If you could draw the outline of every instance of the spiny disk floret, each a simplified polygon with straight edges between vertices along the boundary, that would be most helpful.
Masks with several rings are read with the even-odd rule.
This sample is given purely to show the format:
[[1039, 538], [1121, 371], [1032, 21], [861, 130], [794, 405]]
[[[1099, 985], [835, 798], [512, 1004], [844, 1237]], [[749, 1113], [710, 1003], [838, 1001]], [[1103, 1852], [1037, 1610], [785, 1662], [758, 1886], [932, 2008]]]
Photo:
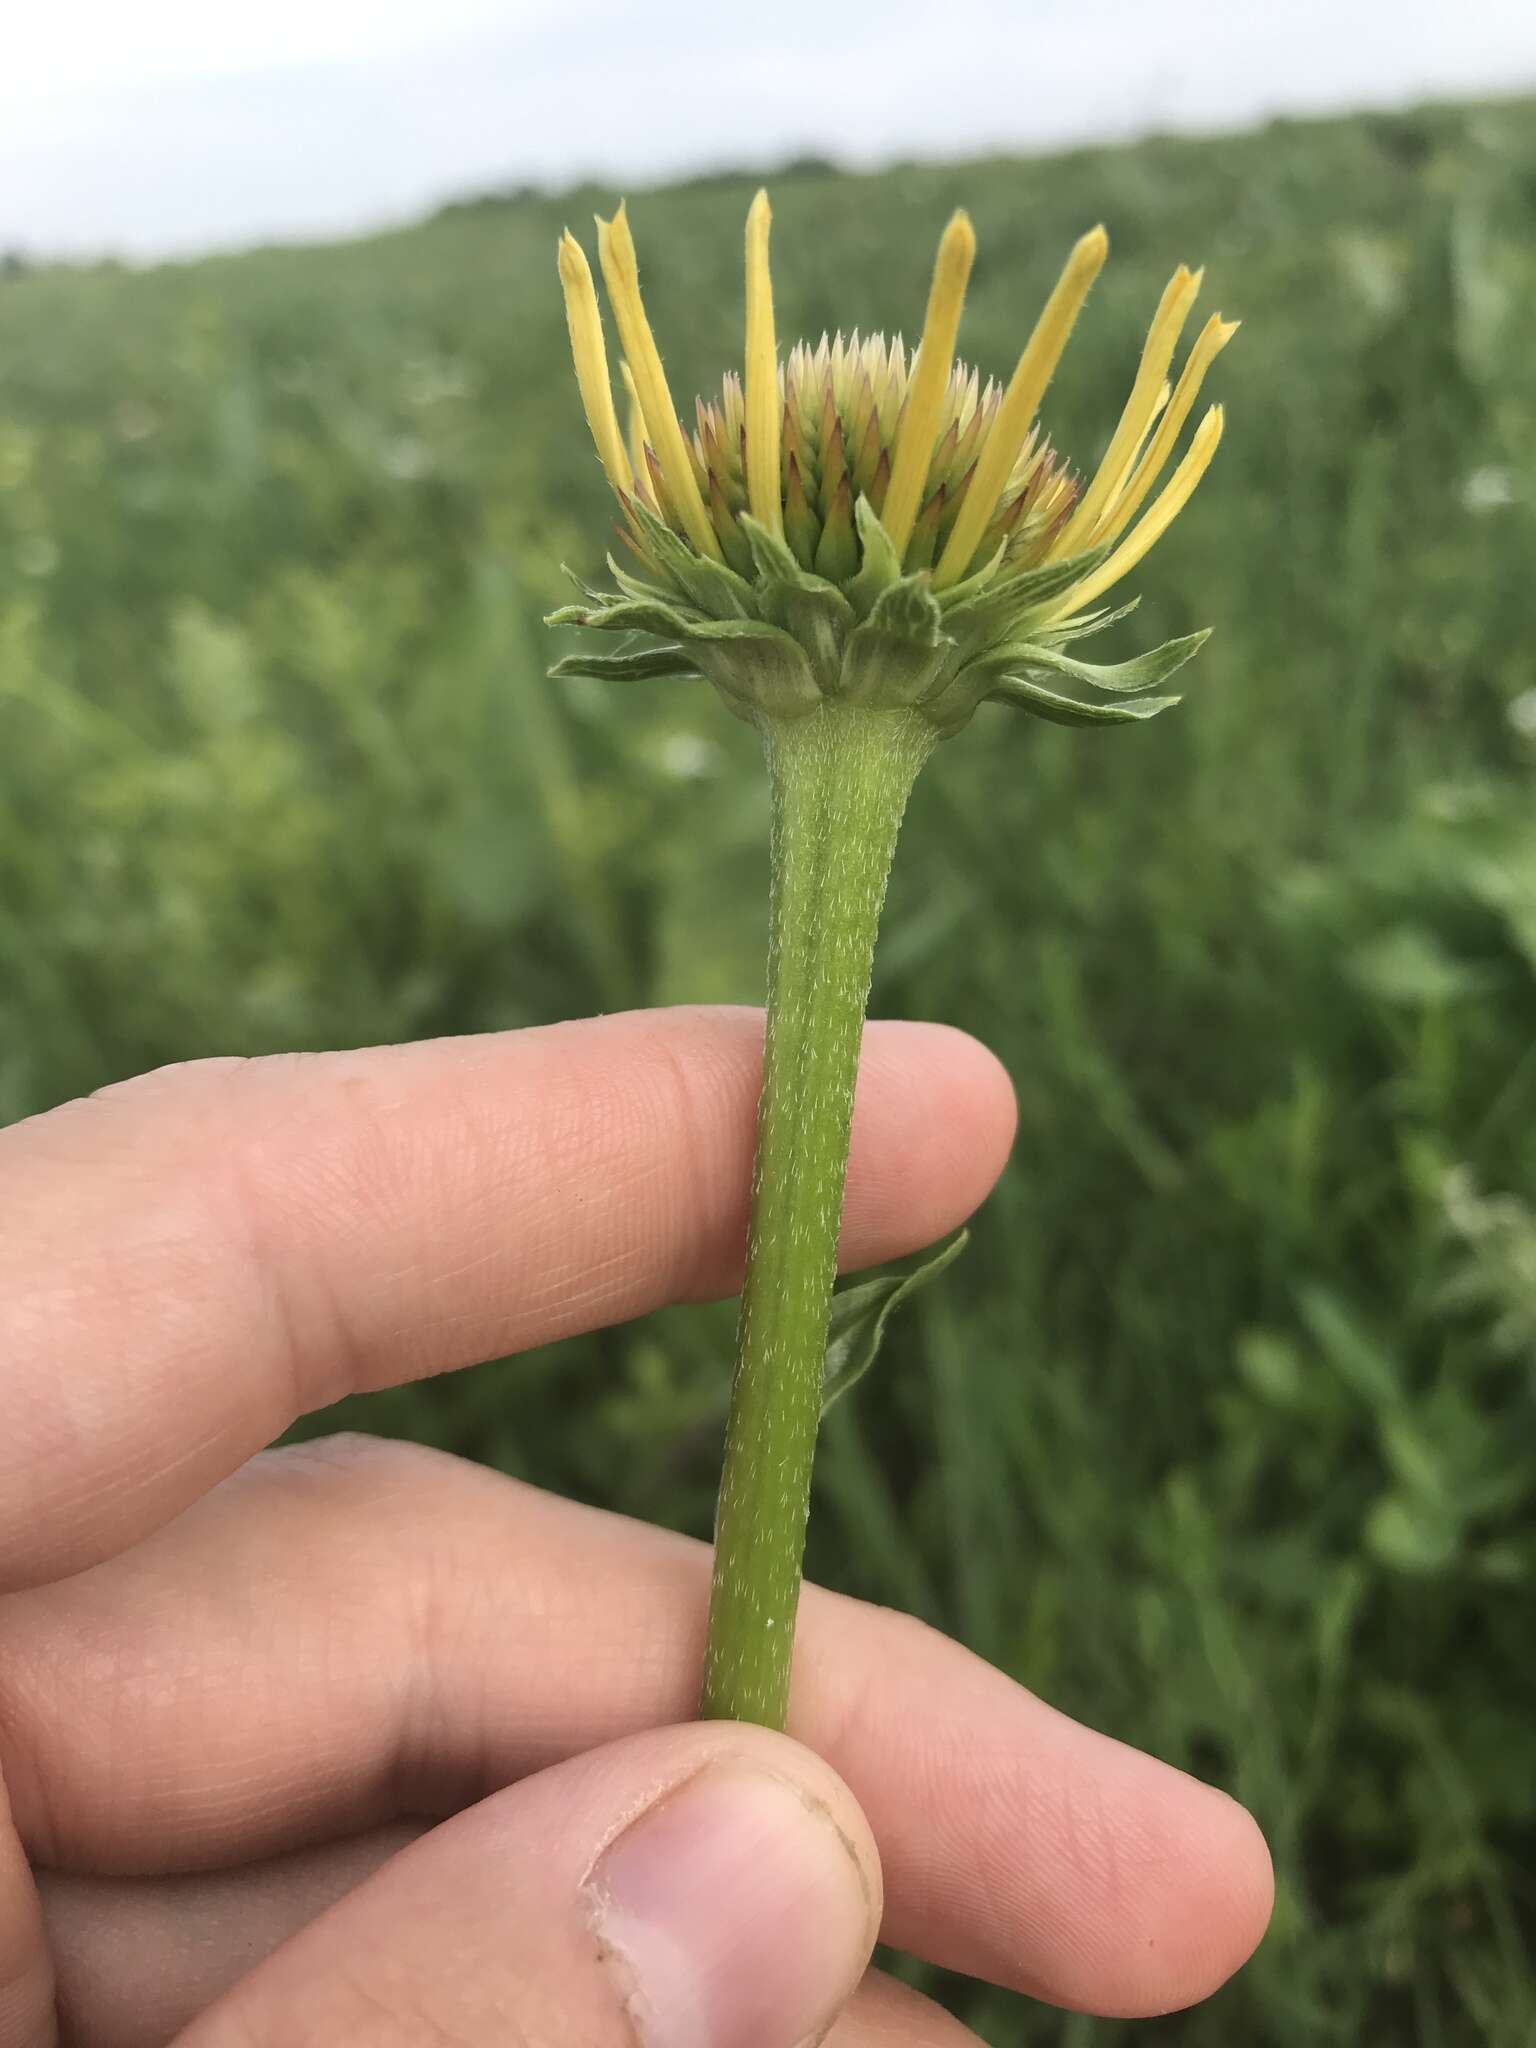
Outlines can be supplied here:
[[[780, 487], [784, 536], [801, 566], [840, 584], [856, 574], [862, 559], [853, 511], [861, 495], [878, 516], [886, 507], [912, 379], [904, 341], [856, 334], [793, 347], [778, 376], [782, 415], [779, 441]], [[952, 533], [976, 467], [976, 456], [1001, 406], [1002, 387], [958, 363], [950, 369], [940, 401], [933, 442], [903, 560], [905, 571], [930, 570]], [[739, 521], [749, 505], [744, 392], [738, 375], [727, 374], [719, 400], [698, 402], [689, 455], [725, 560], [743, 576], [752, 574], [752, 554]], [[1005, 565], [1019, 568], [1040, 560], [1069, 511], [1077, 488], [1035, 430], [1025, 441], [978, 549], [984, 559], [1006, 546]], [[678, 532], [678, 516], [653, 449], [641, 439], [637, 414], [631, 436], [638, 489]]]
[[[693, 430], [681, 426], [643, 304], [626, 210], [598, 224], [600, 259], [622, 345], [629, 431], [618, 424], [592, 273], [575, 238], [565, 234], [558, 253], [579, 387], [598, 453], [624, 510], [623, 536], [645, 572], [639, 579], [611, 563], [620, 590], [559, 614], [560, 620], [676, 639], [674, 670], [654, 652], [578, 662], [592, 673], [705, 672], [743, 715], [796, 716], [830, 697], [914, 705], [950, 730], [987, 694], [1071, 723], [1146, 717], [1170, 701], [1141, 694], [1192, 652], [1202, 635], [1111, 670], [1064, 659], [1061, 645], [1117, 615], [1089, 609], [1159, 538], [1191, 495], [1221, 438], [1222, 410], [1211, 407], [1152, 503], [1210, 363], [1237, 329], [1213, 314], [1172, 382], [1171, 361], [1202, 280], [1181, 266], [1162, 295], [1126, 404], [1097, 471], [1082, 483], [1054, 455], [1036, 413], [1108, 248], [1100, 227], [1076, 244], [1005, 386], [957, 362], [954, 347], [975, 244], [968, 217], [958, 212], [941, 238], [920, 346], [857, 334], [795, 345], [781, 364], [774, 331], [767, 195], [760, 192], [748, 216], [745, 375], [727, 374], [718, 400], [696, 402]], [[1136, 702], [1082, 705], [1042, 688], [1042, 670], [1136, 697]]]

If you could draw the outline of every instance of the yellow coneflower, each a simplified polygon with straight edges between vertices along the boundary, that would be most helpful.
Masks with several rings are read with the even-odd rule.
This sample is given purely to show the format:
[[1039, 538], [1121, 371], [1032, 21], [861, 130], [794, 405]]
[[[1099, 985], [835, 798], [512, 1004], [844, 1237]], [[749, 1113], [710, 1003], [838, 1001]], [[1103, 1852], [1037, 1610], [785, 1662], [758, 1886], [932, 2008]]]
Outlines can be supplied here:
[[[1109, 248], [1104, 228], [1094, 227], [1075, 244], [1006, 384], [984, 382], [955, 353], [976, 238], [966, 213], [956, 212], [941, 239], [919, 346], [910, 355], [901, 339], [854, 333], [778, 348], [769, 257], [771, 213], [766, 192], [757, 193], [745, 229], [746, 325], [743, 375], [729, 374], [718, 397], [697, 401], [691, 429], [680, 421], [645, 308], [626, 208], [598, 224], [599, 252], [621, 347], [619, 370], [629, 394], [629, 435], [619, 427], [593, 274], [574, 236], [563, 235], [558, 258], [580, 394], [600, 460], [625, 512], [628, 540], [661, 597], [686, 607], [677, 620], [654, 620], [651, 629], [688, 643], [699, 618], [759, 617], [778, 624], [771, 586], [790, 570], [862, 596], [861, 616], [878, 585], [917, 577], [942, 614], [984, 598], [993, 640], [962, 632], [948, 673], [933, 678], [946, 730], [955, 722], [961, 668], [976, 680], [1001, 647], [1051, 646], [1148, 551], [1192, 495], [1222, 436], [1222, 408], [1208, 409], [1177, 463], [1174, 454], [1206, 373], [1237, 327], [1213, 314], [1175, 375], [1174, 356], [1203, 280], [1181, 265], [1157, 306], [1126, 403], [1096, 471], [1083, 482], [1064, 464], [1040, 425], [1040, 407]], [[1105, 687], [1135, 693], [1171, 670], [1147, 661]], [[634, 614], [600, 606], [565, 614], [593, 625], [639, 626]], [[1008, 682], [990, 691], [1051, 716], [1071, 714], [1051, 693], [1031, 703]], [[838, 694], [825, 644], [808, 650], [821, 696]], [[1146, 716], [1145, 701], [1087, 709], [1096, 719]], [[699, 666], [718, 681], [730, 662], [717, 645]], [[732, 571], [731, 583], [710, 583], [704, 564]], [[693, 576], [677, 547], [701, 566]]]
[[1236, 328], [1216, 314], [1174, 366], [1202, 277], [1181, 266], [1158, 304], [1128, 396], [1094, 474], [1081, 481], [1059, 458], [1040, 421], [1042, 403], [1109, 249], [1102, 226], [1078, 239], [1006, 382], [985, 382], [955, 354], [976, 237], [963, 211], [943, 231], [918, 347], [859, 332], [779, 347], [769, 257], [771, 208], [760, 192], [747, 215], [745, 361], [683, 427], [641, 297], [638, 263], [625, 209], [597, 225], [600, 260], [620, 344], [628, 430], [620, 424], [592, 269], [568, 232], [558, 253], [579, 390], [635, 563], [610, 562], [616, 587], [555, 614], [552, 622], [647, 636], [644, 649], [568, 656], [555, 671], [610, 677], [702, 676], [762, 735], [774, 796], [767, 1025], [749, 1242], [719, 1506], [701, 1712], [784, 1726], [813, 1451], [822, 1409], [868, 1366], [890, 1308], [959, 1249], [950, 1246], [918, 1273], [843, 1295], [832, 1344], [828, 1333], [859, 1040], [881, 903], [906, 797], [926, 758], [989, 698], [1066, 726], [1146, 720], [1177, 700], [1152, 692], [1202, 644], [1196, 632], [1120, 664], [1095, 665], [1064, 649], [1119, 613], [1092, 609], [1165, 532], [1204, 475], [1222, 433], [1222, 409], [1212, 407], [1177, 452], [1207, 370]]

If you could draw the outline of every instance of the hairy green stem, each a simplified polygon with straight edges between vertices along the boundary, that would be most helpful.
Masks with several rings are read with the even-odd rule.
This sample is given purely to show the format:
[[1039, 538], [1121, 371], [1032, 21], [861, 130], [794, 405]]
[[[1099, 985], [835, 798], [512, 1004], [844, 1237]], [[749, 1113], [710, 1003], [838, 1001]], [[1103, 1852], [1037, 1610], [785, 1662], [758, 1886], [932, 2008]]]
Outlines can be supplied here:
[[766, 1042], [749, 1245], [719, 1504], [702, 1714], [783, 1728], [822, 1390], [823, 1366], [848, 1153], [852, 1100], [877, 927], [899, 826], [912, 783], [938, 736], [918, 713], [829, 703], [803, 719], [765, 722], [765, 744], [773, 792], [773, 846]]

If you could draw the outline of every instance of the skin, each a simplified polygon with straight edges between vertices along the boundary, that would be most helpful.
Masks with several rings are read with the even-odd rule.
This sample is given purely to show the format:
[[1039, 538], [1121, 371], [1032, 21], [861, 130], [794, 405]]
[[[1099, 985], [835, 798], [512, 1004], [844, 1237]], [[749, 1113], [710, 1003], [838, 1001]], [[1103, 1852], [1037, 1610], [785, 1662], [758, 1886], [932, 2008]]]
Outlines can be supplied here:
[[[676, 1009], [435, 1045], [167, 1069], [0, 1133], [0, 2048], [228, 2048], [359, 2042], [630, 2046], [634, 2038], [580, 1911], [583, 1877], [633, 1804], [707, 1769], [767, 1772], [827, 1816], [857, 1867], [869, 1925], [851, 1926], [832, 2048], [963, 2048], [968, 2030], [864, 1966], [873, 1935], [960, 1971], [1098, 2014], [1150, 2014], [1203, 1998], [1249, 1955], [1270, 1913], [1270, 1863], [1256, 1827], [1226, 1796], [1063, 1717], [959, 1647], [907, 1618], [808, 1587], [801, 1606], [789, 1735], [691, 1721], [702, 1651], [710, 1556], [701, 1544], [568, 1503], [434, 1451], [349, 1438], [266, 1452], [289, 1421], [348, 1392], [414, 1379], [739, 1285], [761, 1040], [757, 1012]], [[941, 1026], [872, 1025], [860, 1074], [841, 1258], [852, 1269], [928, 1244], [976, 1207], [1002, 1167], [1014, 1132], [1011, 1090], [990, 1054]], [[796, 2048], [736, 2030], [745, 2048]]]

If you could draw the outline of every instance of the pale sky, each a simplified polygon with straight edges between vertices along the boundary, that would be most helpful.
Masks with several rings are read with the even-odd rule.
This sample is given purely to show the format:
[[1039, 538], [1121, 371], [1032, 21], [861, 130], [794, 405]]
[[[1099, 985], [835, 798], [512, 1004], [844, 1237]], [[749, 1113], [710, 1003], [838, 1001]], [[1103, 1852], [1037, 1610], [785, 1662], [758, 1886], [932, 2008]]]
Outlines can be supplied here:
[[0, 249], [157, 256], [270, 239], [322, 238], [405, 217], [456, 194], [529, 180], [561, 187], [589, 174], [641, 184], [709, 165], [766, 165], [808, 151], [860, 166], [898, 157], [960, 157], [996, 149], [1028, 152], [1159, 129], [1204, 130], [1246, 126], [1269, 115], [1536, 90], [1536, 0], [1026, 0], [907, 0], [751, 8], [725, 0], [268, 0], [250, 9], [184, 0], [8, 0], [0, 74]]

